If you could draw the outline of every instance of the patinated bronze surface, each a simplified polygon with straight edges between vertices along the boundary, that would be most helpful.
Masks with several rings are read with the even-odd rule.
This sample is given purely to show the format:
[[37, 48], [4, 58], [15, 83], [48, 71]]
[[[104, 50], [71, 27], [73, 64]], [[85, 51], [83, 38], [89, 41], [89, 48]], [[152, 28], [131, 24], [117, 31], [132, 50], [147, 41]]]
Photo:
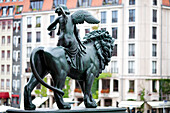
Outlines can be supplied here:
[[[54, 91], [54, 95], [57, 105], [59, 109], [70, 109], [71, 107], [69, 104], [64, 102], [62, 97], [64, 93], [62, 90], [65, 82], [66, 76], [76, 79], [81, 87], [82, 91], [84, 95], [84, 103], [87, 108], [96, 108], [97, 106], [96, 102], [92, 97], [91, 89], [94, 79], [99, 76], [99, 75], [108, 63], [110, 60], [114, 45], [114, 40], [107, 31], [103, 31], [99, 30], [91, 32], [84, 37], [86, 41], [82, 42], [79, 39], [78, 30], [77, 32], [76, 24], [80, 24], [85, 22], [95, 24], [100, 22], [89, 13], [89, 12], [81, 10], [82, 11], [77, 11], [71, 15], [69, 15], [69, 12], [66, 6], [62, 5], [55, 9], [59, 16], [48, 28], [49, 31], [55, 30], [57, 23], [59, 23], [59, 33], [58, 31], [59, 38], [59, 42], [57, 47], [47, 47], [49, 48], [41, 47], [35, 48], [32, 53], [30, 60], [32, 72], [32, 76], [27, 84], [24, 89], [24, 106], [26, 110], [34, 110], [35, 106], [31, 100], [31, 93], [38, 83], [42, 84], [46, 87]], [[42, 80], [48, 73], [50, 73], [54, 82], [54, 86], [49, 85]]]

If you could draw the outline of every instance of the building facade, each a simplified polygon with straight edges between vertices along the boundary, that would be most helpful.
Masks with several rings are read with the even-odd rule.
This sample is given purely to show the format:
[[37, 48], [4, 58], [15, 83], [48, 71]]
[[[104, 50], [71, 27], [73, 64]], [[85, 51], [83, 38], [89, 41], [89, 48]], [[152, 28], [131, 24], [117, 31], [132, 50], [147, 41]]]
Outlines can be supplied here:
[[[58, 28], [53, 32], [51, 37], [48, 34], [47, 27], [51, 24], [58, 15], [54, 13], [55, 7], [59, 4], [66, 4], [69, 9], [71, 14], [78, 10], [87, 10], [94, 16], [100, 20], [100, 24], [94, 25], [85, 23], [83, 24], [77, 25], [81, 39], [82, 41], [85, 34], [96, 29], [107, 30], [114, 39], [115, 37], [115, 45], [111, 60], [109, 64], [103, 72], [107, 75], [107, 73], [112, 76], [104, 78], [98, 80], [98, 97], [100, 106], [129, 107], [130, 105], [123, 103], [129, 103], [126, 101], [133, 101], [130, 103], [139, 102], [139, 106], [133, 106], [133, 110], [138, 111], [142, 104], [148, 102], [145, 106], [145, 112], [158, 111], [156, 112], [162, 111], [162, 109], [158, 109], [151, 104], [147, 104], [150, 102], [162, 100], [164, 99], [169, 100], [169, 95], [163, 94], [162, 87], [160, 80], [163, 79], [169, 79], [170, 72], [169, 69], [170, 65], [169, 48], [169, 36], [169, 24], [170, 2], [167, 0], [23, 0], [0, 0], [0, 42], [1, 46], [0, 51], [0, 55], [1, 59], [0, 66], [1, 73], [0, 78], [1, 92], [7, 92], [13, 96], [12, 102], [14, 106], [18, 106], [23, 92], [23, 88], [31, 75], [31, 71], [29, 58], [32, 50], [36, 47], [41, 46], [49, 47], [56, 46], [59, 37], [56, 35]], [[76, 101], [83, 101], [83, 95], [78, 85], [74, 80], [70, 81], [71, 90], [69, 96]], [[53, 94], [50, 90], [47, 90], [48, 98], [44, 105], [44, 106], [52, 108], [54, 103]], [[41, 86], [38, 85], [32, 93], [32, 98], [38, 97], [35, 90], [41, 90]], [[53, 84], [49, 74], [47, 77], [47, 84]], [[74, 104], [79, 106], [79, 103]]]

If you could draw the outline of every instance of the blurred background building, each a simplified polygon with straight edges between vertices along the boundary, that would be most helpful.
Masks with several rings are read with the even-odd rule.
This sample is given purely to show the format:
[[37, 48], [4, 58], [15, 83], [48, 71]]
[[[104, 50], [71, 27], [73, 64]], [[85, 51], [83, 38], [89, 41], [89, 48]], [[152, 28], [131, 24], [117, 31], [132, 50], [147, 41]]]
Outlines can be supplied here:
[[[85, 23], [77, 26], [82, 40], [86, 33], [90, 32], [97, 29], [105, 30], [109, 31], [110, 35], [115, 39], [115, 45], [111, 60], [109, 64], [98, 79], [95, 80], [95, 84], [92, 90], [93, 96], [97, 99], [99, 106], [103, 106], [126, 107], [133, 110], [135, 112], [144, 110], [147, 113], [154, 113], [163, 112], [162, 108], [166, 107], [166, 112], [170, 112], [170, 102], [166, 101], [170, 99], [170, 90], [169, 86], [170, 68], [170, 0], [0, 0], [0, 55], [1, 59], [0, 64], [0, 94], [1, 104], [11, 104], [12, 106], [19, 107], [19, 104], [23, 105], [23, 87], [28, 81], [31, 74], [30, 62], [29, 59], [31, 52], [35, 47], [42, 46], [48, 47], [51, 46], [56, 46], [58, 38], [56, 34], [58, 29], [54, 31], [52, 36], [48, 35], [47, 27], [51, 24], [58, 15], [54, 13], [55, 7], [59, 4], [65, 4], [70, 9], [71, 14], [78, 10], [86, 10], [101, 21], [98, 25], [90, 24]], [[76, 81], [71, 79], [68, 83], [70, 87], [65, 86], [66, 89], [70, 89], [68, 95], [71, 100], [82, 102], [83, 100], [83, 95]], [[47, 97], [41, 97], [41, 104], [37, 104], [37, 107], [48, 107], [52, 108], [54, 103], [52, 90], [46, 90]], [[42, 86], [38, 85], [32, 93], [32, 99], [38, 99], [38, 89], [41, 93]], [[49, 74], [46, 81], [49, 85], [53, 83]], [[80, 103], [75, 103], [74, 106], [81, 105]]]

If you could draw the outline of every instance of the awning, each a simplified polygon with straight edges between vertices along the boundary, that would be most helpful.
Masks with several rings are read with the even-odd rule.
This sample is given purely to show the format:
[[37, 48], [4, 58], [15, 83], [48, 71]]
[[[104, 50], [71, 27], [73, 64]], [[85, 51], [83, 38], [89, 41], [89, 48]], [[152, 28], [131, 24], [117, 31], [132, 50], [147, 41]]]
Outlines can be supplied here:
[[6, 99], [9, 98], [9, 92], [0, 92], [0, 98]]
[[16, 97], [19, 98], [19, 95], [13, 94], [12, 93], [12, 97]]
[[49, 97], [37, 97], [31, 102], [37, 106], [35, 107], [38, 107], [45, 102], [48, 98]]
[[166, 102], [160, 101], [154, 101], [150, 102], [146, 102], [153, 108], [164, 108], [162, 107], [166, 108], [170, 108], [170, 101]]
[[133, 107], [138, 108], [136, 107], [141, 107], [141, 105], [145, 102], [141, 101], [122, 101], [119, 103], [119, 107]]

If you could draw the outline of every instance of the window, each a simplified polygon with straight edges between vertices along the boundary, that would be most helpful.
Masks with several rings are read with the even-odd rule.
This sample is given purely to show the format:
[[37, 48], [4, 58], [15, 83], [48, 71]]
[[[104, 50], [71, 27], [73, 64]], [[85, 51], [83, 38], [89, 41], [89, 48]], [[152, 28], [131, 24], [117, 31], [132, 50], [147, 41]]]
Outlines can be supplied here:
[[135, 9], [130, 9], [129, 12], [129, 22], [135, 22]]
[[66, 5], [67, 0], [53, 0], [53, 3], [56, 8], [57, 6], [57, 5], [61, 4], [65, 4]]
[[157, 45], [156, 44], [152, 44], [152, 56], [155, 57], [157, 56]]
[[135, 27], [133, 26], [131, 27], [129, 27], [129, 39], [134, 39], [135, 37]]
[[135, 44], [129, 44], [129, 56], [135, 56]]
[[6, 16], [7, 12], [7, 8], [5, 7], [2, 8], [3, 13], [2, 11], [2, 16]]
[[113, 80], [113, 91], [118, 92], [118, 80]]
[[153, 5], [157, 5], [157, 0], [153, 0]]
[[8, 50], [7, 53], [7, 59], [10, 59], [10, 50]]
[[16, 9], [16, 14], [20, 14], [22, 12], [23, 6], [17, 6]]
[[2, 28], [4, 31], [6, 24], [6, 22], [4, 20], [2, 23]]
[[1, 58], [4, 59], [5, 57], [5, 51], [3, 49], [1, 53]]
[[2, 1], [4, 0], [0, 0], [0, 3], [4, 2]]
[[1, 74], [4, 74], [5, 70], [5, 66], [3, 65], [1, 65]]
[[135, 62], [133, 61], [129, 61], [128, 64], [128, 73], [131, 74], [135, 73]]
[[13, 60], [17, 62], [20, 58], [20, 51], [18, 50], [19, 51], [14, 50], [13, 53]]
[[[19, 47], [17, 46], [20, 45], [20, 36], [14, 36], [14, 38], [13, 43], [15, 47]], [[30, 42], [30, 39], [26, 39], [29, 40]]]
[[7, 36], [7, 44], [10, 44], [11, 40], [10, 36]]
[[8, 21], [8, 29], [12, 28], [11, 27], [11, 21]]
[[20, 87], [20, 80], [17, 80], [17, 89], [21, 88]]
[[41, 27], [41, 17], [39, 16], [40, 17], [36, 17], [36, 27]]
[[13, 73], [16, 77], [17, 76], [17, 72], [16, 74], [17, 70], [17, 66], [15, 64], [13, 67]]
[[112, 99], [104, 99], [104, 106], [108, 107], [111, 106], [112, 106]]
[[117, 39], [117, 27], [113, 27], [115, 28], [112, 28], [112, 38]]
[[5, 43], [5, 36], [2, 36], [2, 45], [6, 44]]
[[41, 32], [36, 32], [36, 42], [40, 42], [41, 40]]
[[157, 37], [157, 27], [152, 27], [152, 39], [156, 39]]
[[50, 18], [50, 23], [52, 23], [54, 21], [55, 17], [55, 15], [51, 15]]
[[156, 84], [157, 86], [156, 81], [156, 80], [153, 80], [152, 83], [152, 92], [157, 92]]
[[157, 10], [153, 10], [153, 22], [157, 22]]
[[117, 12], [119, 11], [112, 11], [112, 23], [116, 23], [118, 19], [117, 15], [118, 13]]
[[6, 89], [10, 89], [10, 79], [6, 79]]
[[129, 80], [129, 92], [134, 92], [134, 84], [135, 86], [134, 80]]
[[10, 7], [9, 10], [9, 14], [7, 15], [12, 16], [13, 14], [13, 7]]
[[31, 28], [32, 27], [31, 20], [32, 18], [31, 17], [27, 17], [27, 28]]
[[101, 21], [102, 25], [104, 23], [106, 23], [106, 11], [102, 12], [101, 13]]
[[55, 31], [51, 31], [52, 34], [50, 38], [55, 38]]
[[102, 89], [106, 89], [105, 90], [107, 89], [110, 90], [110, 79], [102, 79]]
[[12, 0], [14, 2], [17, 0]]
[[31, 32], [27, 32], [27, 42], [31, 42], [32, 40], [32, 35], [31, 37], [32, 33]]
[[43, 0], [31, 0], [31, 6], [30, 6], [33, 11], [37, 10], [41, 10], [43, 5]]
[[4, 89], [4, 79], [1, 79], [1, 89]]
[[7, 74], [10, 74], [10, 65], [7, 65]]
[[152, 61], [152, 74], [156, 74], [157, 70], [156, 66], [157, 68], [157, 62], [156, 61]]
[[118, 73], [118, 68], [117, 61], [112, 61], [111, 64], [111, 73]]
[[85, 34], [90, 32], [90, 29], [85, 29]]
[[6, 0], [6, 2], [10, 2], [10, 0]]
[[91, 1], [93, 0], [78, 0], [77, 5], [77, 7], [87, 7], [91, 6]]
[[32, 49], [32, 47], [27, 47], [27, 58], [30, 58], [31, 53]]
[[112, 56], [117, 56], [117, 44], [115, 44], [112, 54]]
[[103, 0], [103, 5], [118, 5], [119, 4], [119, 0]]
[[135, 5], [135, 0], [129, 0], [129, 5]]

